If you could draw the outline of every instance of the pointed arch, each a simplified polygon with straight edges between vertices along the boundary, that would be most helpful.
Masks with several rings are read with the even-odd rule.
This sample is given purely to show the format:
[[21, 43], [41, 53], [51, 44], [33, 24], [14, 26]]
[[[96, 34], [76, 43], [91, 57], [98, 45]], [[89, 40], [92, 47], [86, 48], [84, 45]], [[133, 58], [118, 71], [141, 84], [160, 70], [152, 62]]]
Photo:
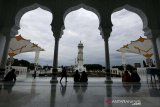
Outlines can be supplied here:
[[[86, 10], [90, 11], [96, 14], [99, 20], [99, 28], [98, 28], [100, 31], [101, 36], [102, 34], [102, 29], [100, 25], [101, 21], [101, 17], [98, 11], [94, 8], [89, 6], [82, 3], [76, 6], [74, 6], [66, 10], [63, 16], [63, 21], [65, 21], [66, 16], [71, 12], [79, 9], [82, 8]], [[64, 24], [61, 29], [62, 34], [61, 32], [62, 35], [63, 33], [63, 31], [65, 28]]]
[[143, 23], [143, 30], [145, 34], [145, 36], [148, 36], [150, 32], [150, 28], [148, 26], [148, 20], [146, 14], [141, 10], [135, 7], [131, 6], [127, 4], [121, 7], [119, 7], [113, 10], [113, 14], [115, 12], [121, 11], [119, 10], [125, 9], [132, 12], [136, 13], [141, 19]]
[[85, 8], [83, 9], [90, 11], [94, 13], [98, 16], [99, 22], [101, 22], [101, 18], [99, 12], [94, 8], [89, 6], [82, 3], [78, 5], [70, 8], [66, 10], [63, 16], [63, 21], [64, 21], [68, 13], [72, 12], [73, 11], [77, 10], [81, 8]]
[[18, 35], [18, 31], [20, 28], [20, 21], [23, 15], [28, 12], [38, 8], [40, 8], [44, 10], [49, 11], [51, 13], [52, 13], [50, 9], [48, 7], [41, 5], [37, 3], [34, 4], [26, 7], [25, 7], [18, 11], [18, 12], [15, 17], [15, 23], [11, 30], [10, 34], [12, 37], [16, 35], [17, 33]]

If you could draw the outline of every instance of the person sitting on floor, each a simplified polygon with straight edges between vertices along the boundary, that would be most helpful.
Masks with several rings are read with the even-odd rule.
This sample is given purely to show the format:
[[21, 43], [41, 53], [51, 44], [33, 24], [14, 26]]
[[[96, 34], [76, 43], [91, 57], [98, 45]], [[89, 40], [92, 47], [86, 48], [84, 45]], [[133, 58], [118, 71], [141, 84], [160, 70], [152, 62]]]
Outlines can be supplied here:
[[134, 70], [131, 74], [131, 82], [140, 82], [141, 79], [140, 78], [137, 72], [135, 71]]
[[85, 71], [83, 71], [80, 79], [80, 82], [88, 82], [88, 77]]
[[7, 73], [3, 80], [4, 81], [14, 81], [12, 80], [16, 81], [16, 78], [15, 69], [12, 69], [11, 71]]
[[131, 82], [131, 77], [129, 73], [127, 72], [129, 71], [125, 71], [123, 75], [122, 76], [122, 82]]
[[80, 80], [80, 75], [78, 71], [77, 69], [74, 75], [74, 82], [79, 82]]

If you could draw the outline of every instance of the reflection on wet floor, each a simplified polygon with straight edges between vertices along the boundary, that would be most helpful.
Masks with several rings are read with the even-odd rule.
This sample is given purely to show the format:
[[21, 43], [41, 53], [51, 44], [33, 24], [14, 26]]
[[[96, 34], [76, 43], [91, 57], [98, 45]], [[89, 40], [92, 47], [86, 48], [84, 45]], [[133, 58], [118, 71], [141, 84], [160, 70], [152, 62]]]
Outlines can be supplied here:
[[131, 92], [132, 91], [134, 93], [139, 91], [141, 87], [141, 83], [123, 83], [123, 86], [126, 91], [127, 92]]
[[[141, 101], [141, 105], [148, 107], [151, 106], [158, 107], [160, 104], [160, 84], [158, 81], [154, 81], [148, 80], [148, 83], [144, 81], [140, 83], [123, 83], [120, 81], [113, 82], [113, 84], [106, 84], [102, 81], [101, 83], [102, 77], [99, 83], [97, 78], [91, 78], [95, 81], [94, 82], [82, 83], [76, 83], [70, 82], [73, 79], [71, 78], [68, 80], [70, 81], [66, 83], [65, 82], [59, 83], [52, 83], [52, 84], [49, 82], [50, 78], [35, 78], [37, 79], [28, 78], [27, 80], [23, 81], [18, 81], [15, 83], [11, 82], [3, 83], [5, 82], [0, 82], [0, 107], [101, 107], [110, 106], [115, 107], [118, 106], [111, 101], [115, 101], [116, 98], [123, 100], [128, 100], [126, 99]], [[128, 107], [128, 105], [123, 103], [124, 104], [118, 104], [119, 107], [120, 106], [124, 106]]]

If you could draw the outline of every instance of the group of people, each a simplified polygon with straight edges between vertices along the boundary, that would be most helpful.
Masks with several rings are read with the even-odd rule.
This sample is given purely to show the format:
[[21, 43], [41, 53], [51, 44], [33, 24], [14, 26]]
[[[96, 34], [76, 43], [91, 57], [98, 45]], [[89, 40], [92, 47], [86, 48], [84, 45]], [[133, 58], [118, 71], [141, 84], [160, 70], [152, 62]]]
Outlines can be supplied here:
[[[130, 74], [128, 71], [125, 71], [122, 76], [122, 82], [140, 82], [141, 79], [140, 78], [137, 72], [136, 71], [132, 71], [132, 73], [130, 70]], [[80, 74], [78, 70], [77, 69], [74, 75], [73, 74], [74, 82], [88, 82], [88, 77], [85, 71], [82, 72], [80, 76]], [[4, 81], [16, 81], [16, 78], [15, 69], [12, 69], [11, 71], [7, 73], [3, 80]], [[65, 67], [63, 67], [62, 70], [60, 82], [61, 82], [64, 77], [65, 77], [66, 83], [67, 81], [67, 71]]]
[[[81, 75], [79, 73], [77, 69], [74, 75], [73, 74], [74, 82], [88, 82], [88, 77], [85, 71], [83, 71]], [[67, 71], [65, 67], [62, 67], [61, 77], [60, 81], [60, 83], [65, 76], [65, 82], [67, 82]]]
[[[130, 73], [127, 71], [125, 71], [122, 76], [122, 82], [140, 82], [141, 79], [140, 78], [137, 72], [135, 71], [130, 72]], [[130, 74], [131, 72], [131, 76]]]
[[[79, 73], [77, 69], [74, 75], [73, 74], [74, 80], [74, 82], [88, 82], [88, 77], [85, 71], [83, 71], [81, 75]], [[15, 69], [13, 69], [7, 73], [3, 80], [4, 81], [16, 81], [16, 78]], [[65, 81], [67, 82], [67, 71], [65, 67], [63, 67], [62, 70], [60, 82], [61, 82], [64, 77], [65, 77]], [[34, 79], [36, 76], [36, 72], [35, 70], [33, 77], [34, 75]]]
[[83, 71], [81, 75], [79, 73], [77, 69], [74, 75], [74, 82], [88, 82], [88, 77], [85, 71]]

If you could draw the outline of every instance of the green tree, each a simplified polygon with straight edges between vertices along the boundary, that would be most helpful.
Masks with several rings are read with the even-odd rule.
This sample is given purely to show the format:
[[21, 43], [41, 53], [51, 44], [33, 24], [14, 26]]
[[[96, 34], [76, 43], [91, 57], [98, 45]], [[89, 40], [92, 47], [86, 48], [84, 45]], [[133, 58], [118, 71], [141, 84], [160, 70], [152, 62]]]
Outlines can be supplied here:
[[103, 66], [99, 64], [84, 64], [84, 67], [86, 67], [87, 71], [92, 70], [93, 71], [98, 70], [102, 70]]
[[33, 63], [32, 62], [28, 68], [31, 70], [34, 70], [35, 68], [35, 64]]
[[122, 71], [124, 70], [124, 68], [121, 64], [121, 66], [114, 66], [111, 68], [117, 68]]

